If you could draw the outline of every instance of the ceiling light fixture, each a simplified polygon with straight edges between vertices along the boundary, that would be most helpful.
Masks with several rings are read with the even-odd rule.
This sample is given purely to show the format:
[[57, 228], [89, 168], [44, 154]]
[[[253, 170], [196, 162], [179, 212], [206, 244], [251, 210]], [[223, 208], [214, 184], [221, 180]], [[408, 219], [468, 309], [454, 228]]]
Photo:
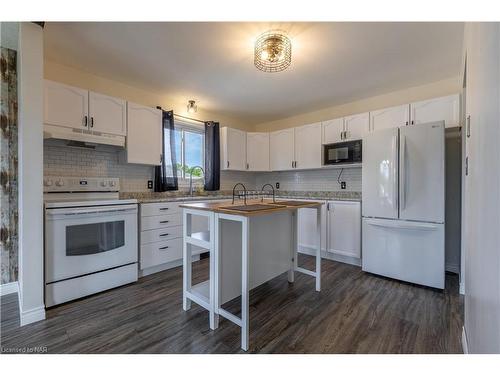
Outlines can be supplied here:
[[285, 70], [291, 63], [291, 42], [284, 31], [278, 30], [270, 30], [260, 35], [255, 42], [254, 57], [254, 63], [257, 68], [265, 72], [279, 72]]
[[190, 113], [196, 113], [197, 111], [197, 105], [196, 105], [194, 100], [189, 100], [187, 106], [187, 112]]

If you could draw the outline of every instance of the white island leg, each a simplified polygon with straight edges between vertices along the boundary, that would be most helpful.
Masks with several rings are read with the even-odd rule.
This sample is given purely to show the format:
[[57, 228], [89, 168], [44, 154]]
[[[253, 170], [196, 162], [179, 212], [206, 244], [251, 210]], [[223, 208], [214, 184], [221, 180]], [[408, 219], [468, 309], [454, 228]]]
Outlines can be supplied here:
[[298, 210], [294, 210], [292, 213], [292, 236], [290, 256], [290, 268], [288, 272], [288, 281], [293, 284], [294, 281], [294, 272], [297, 267], [297, 263], [298, 231]]
[[249, 295], [250, 291], [249, 278], [249, 221], [248, 217], [242, 217], [242, 284], [241, 307], [241, 318], [242, 322], [241, 337], [241, 348], [246, 351], [248, 350], [249, 346]]
[[[183, 310], [188, 311], [191, 307], [191, 300], [187, 296], [187, 292], [191, 290], [192, 270], [192, 246], [184, 240], [183, 243]], [[188, 234], [191, 235], [191, 227], [192, 219], [191, 215], [184, 210], [183, 215], [183, 239], [187, 238]]]
[[322, 224], [321, 219], [322, 219], [321, 210], [322, 206], [320, 206], [316, 209], [317, 211], [317, 226], [316, 230], [317, 238], [316, 261], [316, 291], [320, 292], [321, 288], [321, 246], [322, 248], [321, 237]]

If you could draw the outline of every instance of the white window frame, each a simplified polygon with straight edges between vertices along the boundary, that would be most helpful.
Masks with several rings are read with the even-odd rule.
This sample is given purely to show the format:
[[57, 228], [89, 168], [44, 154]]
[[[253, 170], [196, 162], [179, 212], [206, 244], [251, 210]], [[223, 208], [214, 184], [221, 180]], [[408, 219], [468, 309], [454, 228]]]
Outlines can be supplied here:
[[[177, 162], [184, 166], [185, 158], [185, 131], [196, 133], [200, 134], [204, 136], [205, 134], [205, 129], [203, 125], [193, 122], [187, 122], [189, 121], [175, 119], [174, 126], [174, 131], [182, 131], [181, 146], [181, 155], [176, 155], [177, 159], [179, 156], [181, 160], [177, 160]], [[201, 167], [204, 168], [205, 156], [205, 145], [203, 141], [202, 148], [202, 158]], [[184, 171], [182, 169], [181, 174], [178, 178], [185, 182], [189, 180]], [[193, 176], [193, 181], [199, 181], [203, 179], [203, 174], [202, 177], [197, 177]]]

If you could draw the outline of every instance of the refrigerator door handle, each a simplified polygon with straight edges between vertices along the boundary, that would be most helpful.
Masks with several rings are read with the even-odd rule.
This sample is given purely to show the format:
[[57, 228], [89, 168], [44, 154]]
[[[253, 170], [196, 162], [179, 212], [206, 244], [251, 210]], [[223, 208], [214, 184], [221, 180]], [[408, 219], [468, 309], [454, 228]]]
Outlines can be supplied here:
[[417, 230], [429, 230], [427, 231], [437, 230], [440, 226], [436, 224], [423, 223], [413, 222], [389, 221], [385, 220], [383, 221], [366, 219], [366, 223], [370, 225], [379, 227], [388, 228], [404, 229]]
[[393, 137], [392, 149], [393, 153], [393, 165], [392, 169], [393, 177], [393, 187], [392, 185], [393, 192], [392, 196], [393, 202], [393, 206], [395, 210], [398, 210], [398, 188], [397, 190], [398, 183], [397, 176], [398, 176], [397, 172], [397, 168], [398, 162], [397, 164], [398, 156], [398, 134]]
[[405, 157], [406, 151], [406, 136], [402, 135], [401, 140], [400, 148], [401, 146], [400, 155], [400, 187], [399, 185], [400, 191], [400, 207], [403, 211], [406, 207], [406, 155]]

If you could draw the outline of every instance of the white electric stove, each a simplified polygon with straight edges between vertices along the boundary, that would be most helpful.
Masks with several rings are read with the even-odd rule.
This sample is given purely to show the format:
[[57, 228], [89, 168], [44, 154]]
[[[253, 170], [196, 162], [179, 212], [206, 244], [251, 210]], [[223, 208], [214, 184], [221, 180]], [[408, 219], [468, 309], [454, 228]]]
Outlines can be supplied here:
[[138, 280], [137, 201], [133, 199], [119, 199], [119, 178], [53, 177], [48, 175], [44, 180], [45, 226], [45, 304], [49, 307], [122, 285]]

